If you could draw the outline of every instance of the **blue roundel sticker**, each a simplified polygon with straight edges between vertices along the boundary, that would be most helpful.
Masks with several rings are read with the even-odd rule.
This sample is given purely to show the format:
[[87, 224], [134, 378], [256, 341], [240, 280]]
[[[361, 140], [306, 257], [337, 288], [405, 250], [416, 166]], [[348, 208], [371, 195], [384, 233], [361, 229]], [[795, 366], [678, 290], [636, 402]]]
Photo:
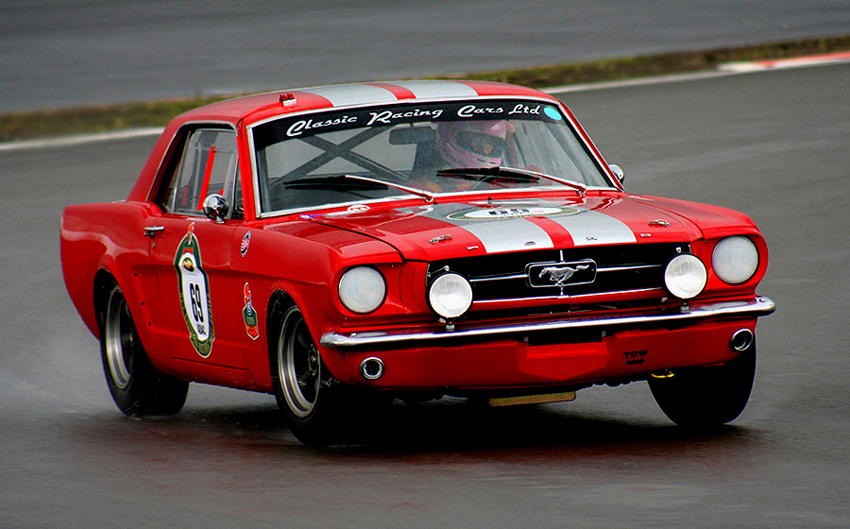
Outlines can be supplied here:
[[560, 114], [555, 108], [551, 107], [547, 107], [543, 110], [545, 114], [552, 119], [556, 120], [560, 120], [561, 119], [561, 115]]

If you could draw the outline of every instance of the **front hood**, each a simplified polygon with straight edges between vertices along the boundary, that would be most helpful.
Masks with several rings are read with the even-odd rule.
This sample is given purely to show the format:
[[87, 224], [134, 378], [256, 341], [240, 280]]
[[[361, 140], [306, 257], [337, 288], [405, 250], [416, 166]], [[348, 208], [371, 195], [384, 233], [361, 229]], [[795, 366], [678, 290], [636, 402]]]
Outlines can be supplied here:
[[671, 211], [675, 205], [658, 199], [654, 201], [621, 193], [591, 193], [583, 199], [552, 197], [471, 200], [467, 197], [440, 197], [439, 203], [402, 207], [391, 207], [384, 204], [352, 207], [345, 211], [310, 217], [310, 221], [363, 234], [383, 241], [395, 247], [406, 259], [431, 261], [463, 256], [546, 249], [635, 243], [690, 242], [702, 236], [697, 219], [688, 219]]

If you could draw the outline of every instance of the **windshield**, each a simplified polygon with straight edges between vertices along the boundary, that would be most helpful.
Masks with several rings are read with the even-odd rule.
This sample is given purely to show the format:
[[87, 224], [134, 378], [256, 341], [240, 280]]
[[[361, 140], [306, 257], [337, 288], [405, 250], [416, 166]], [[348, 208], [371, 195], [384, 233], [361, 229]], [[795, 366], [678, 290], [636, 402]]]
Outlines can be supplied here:
[[253, 133], [261, 211], [268, 212], [356, 202], [406, 194], [430, 197], [434, 194], [484, 190], [549, 189], [583, 190], [588, 187], [612, 187], [556, 105], [538, 101], [504, 100], [477, 100], [473, 101], [427, 104], [409, 104], [317, 113], [284, 118], [256, 126]]

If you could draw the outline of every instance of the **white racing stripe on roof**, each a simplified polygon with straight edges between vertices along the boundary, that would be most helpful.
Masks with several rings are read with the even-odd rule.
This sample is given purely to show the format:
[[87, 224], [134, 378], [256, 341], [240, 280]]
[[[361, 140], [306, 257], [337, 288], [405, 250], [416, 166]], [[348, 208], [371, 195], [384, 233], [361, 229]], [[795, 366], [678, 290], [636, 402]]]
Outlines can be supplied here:
[[381, 87], [370, 85], [341, 85], [339, 86], [330, 86], [306, 89], [301, 91], [323, 97], [331, 102], [334, 107], [339, 107], [360, 104], [372, 104], [396, 101], [397, 97], [391, 92]]
[[391, 84], [407, 89], [414, 93], [417, 98], [446, 97], [461, 97], [478, 96], [477, 92], [470, 87], [464, 84], [450, 81], [428, 80], [417, 81], [417, 80], [410, 81], [392, 82]]

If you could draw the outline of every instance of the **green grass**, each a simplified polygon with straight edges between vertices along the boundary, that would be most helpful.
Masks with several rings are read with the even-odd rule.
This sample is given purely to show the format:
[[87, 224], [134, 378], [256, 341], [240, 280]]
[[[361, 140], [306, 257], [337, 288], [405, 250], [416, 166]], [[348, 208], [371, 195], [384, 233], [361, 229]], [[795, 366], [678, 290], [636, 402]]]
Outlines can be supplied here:
[[[715, 70], [719, 65], [730, 62], [787, 58], [850, 50], [850, 36], [843, 36], [702, 51], [681, 52], [533, 68], [467, 74], [445, 78], [500, 81], [538, 88], [631, 79], [679, 73], [689, 73]], [[0, 142], [123, 130], [128, 129], [163, 126], [173, 117], [183, 112], [228, 97], [200, 97], [188, 99], [95, 106], [12, 113], [0, 116]]]

